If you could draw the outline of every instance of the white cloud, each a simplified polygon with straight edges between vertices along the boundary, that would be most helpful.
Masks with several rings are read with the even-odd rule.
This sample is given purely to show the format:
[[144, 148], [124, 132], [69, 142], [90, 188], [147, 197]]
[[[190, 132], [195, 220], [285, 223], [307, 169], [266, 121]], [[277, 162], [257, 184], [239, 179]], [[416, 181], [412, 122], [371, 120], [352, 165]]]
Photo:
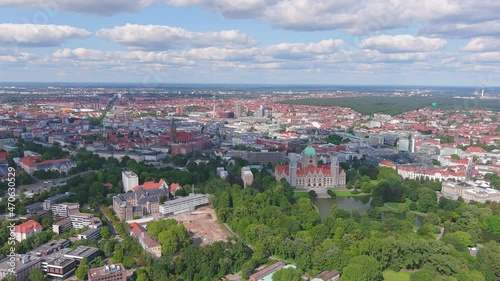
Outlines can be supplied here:
[[0, 45], [18, 46], [27, 47], [38, 47], [57, 46], [72, 38], [84, 38], [90, 36], [91, 33], [83, 29], [73, 27], [64, 25], [45, 25], [23, 24], [17, 24], [5, 23], [0, 25]]
[[156, 25], [145, 25], [127, 24], [124, 26], [118, 26], [111, 29], [102, 29], [97, 32], [97, 35], [112, 41], [129, 47], [152, 50], [183, 49], [187, 47], [202, 47], [217, 46], [232, 47], [254, 45], [257, 41], [246, 34], [237, 30], [226, 30], [215, 32], [193, 32], [182, 28]]
[[13, 7], [27, 9], [35, 9], [52, 17], [61, 11], [107, 16], [127, 12], [138, 12], [142, 9], [155, 5], [165, 4], [173, 6], [200, 6], [207, 10], [229, 18], [253, 18], [280, 28], [299, 31], [328, 30], [341, 30], [358, 35], [371, 35], [384, 30], [409, 27], [419, 27], [420, 34], [441, 37], [467, 38], [500, 34], [498, 18], [500, 11], [500, 0], [462, 0], [458, 1], [444, 0], [291, 0], [41, 0], [0, 0], [0, 7]]
[[11, 7], [25, 9], [37, 10], [49, 16], [54, 17], [60, 12], [71, 12], [95, 15], [110, 16], [118, 13], [129, 12], [137, 12], [146, 7], [152, 4], [153, 1], [123, 0], [0, 0], [0, 7]]
[[479, 37], [473, 39], [469, 41], [467, 45], [461, 48], [462, 51], [471, 52], [480, 52], [493, 51], [500, 50], [500, 38], [488, 37]]
[[360, 46], [361, 48], [377, 50], [381, 52], [388, 53], [395, 53], [418, 52], [433, 52], [444, 48], [447, 42], [443, 39], [435, 38], [417, 37], [410, 35], [398, 35], [394, 36], [386, 35], [377, 36], [368, 38], [361, 41]]
[[339, 39], [329, 39], [327, 40], [323, 40], [319, 42], [309, 43], [285, 43], [275, 44], [264, 47], [262, 55], [266, 55], [271, 56], [277, 58], [293, 59], [304, 58], [316, 55], [332, 53], [336, 51], [341, 46], [345, 43]]
[[496, 36], [500, 35], [500, 20], [495, 20], [493, 21], [480, 22], [472, 23], [465, 23], [459, 22], [449, 23], [445, 23], [430, 25], [422, 29], [419, 33], [426, 34], [432, 36], [444, 37], [453, 38], [468, 38], [482, 36]]

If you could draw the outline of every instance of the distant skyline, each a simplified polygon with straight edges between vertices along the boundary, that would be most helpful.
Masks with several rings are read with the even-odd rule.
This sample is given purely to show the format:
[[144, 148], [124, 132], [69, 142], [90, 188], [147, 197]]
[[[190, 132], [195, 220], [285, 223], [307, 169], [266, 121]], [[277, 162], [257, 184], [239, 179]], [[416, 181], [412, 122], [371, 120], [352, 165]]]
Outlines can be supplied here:
[[0, 0], [0, 82], [81, 82], [139, 83], [145, 86], [171, 83], [357, 85], [443, 86], [491, 87], [500, 86], [500, 0], [477, 1], [471, 0], [452, 1], [446, 0], [176, 0]]

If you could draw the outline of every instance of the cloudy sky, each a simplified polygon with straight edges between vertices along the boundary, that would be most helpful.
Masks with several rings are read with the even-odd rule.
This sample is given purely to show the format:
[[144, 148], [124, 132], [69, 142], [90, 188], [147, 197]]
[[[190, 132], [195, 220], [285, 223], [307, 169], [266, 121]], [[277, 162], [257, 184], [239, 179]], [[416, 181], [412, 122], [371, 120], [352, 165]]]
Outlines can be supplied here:
[[148, 84], [169, 83], [259, 83], [393, 85], [419, 85], [500, 86], [500, 1], [495, 0], [211, 0], [0, 0], [0, 81], [95, 82], [136, 82]]

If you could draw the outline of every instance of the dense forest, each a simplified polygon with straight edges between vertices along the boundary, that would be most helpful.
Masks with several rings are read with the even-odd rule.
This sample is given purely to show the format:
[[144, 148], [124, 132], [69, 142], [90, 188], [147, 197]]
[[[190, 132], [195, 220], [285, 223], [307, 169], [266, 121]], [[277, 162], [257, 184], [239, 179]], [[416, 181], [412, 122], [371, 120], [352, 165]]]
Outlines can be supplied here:
[[477, 108], [498, 111], [500, 108], [500, 101], [496, 100], [481, 100], [477, 99], [473, 100], [456, 99], [451, 97], [438, 96], [428, 97], [406, 97], [384, 96], [363, 96], [352, 98], [310, 98], [284, 101], [283, 104], [300, 105], [327, 106], [333, 106], [348, 107], [364, 115], [370, 115], [376, 113], [382, 113], [392, 115], [397, 115], [409, 111], [431, 106], [435, 102], [437, 107], [443, 109], [466, 110]]

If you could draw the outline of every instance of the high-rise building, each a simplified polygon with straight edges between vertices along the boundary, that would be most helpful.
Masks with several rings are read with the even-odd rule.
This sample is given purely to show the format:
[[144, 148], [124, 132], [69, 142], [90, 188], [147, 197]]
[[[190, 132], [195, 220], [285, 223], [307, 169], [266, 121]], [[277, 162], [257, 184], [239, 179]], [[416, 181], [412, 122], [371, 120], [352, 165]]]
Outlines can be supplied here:
[[242, 117], [243, 115], [243, 106], [241, 101], [237, 101], [235, 105], [235, 116], [238, 117]]
[[265, 117], [266, 115], [266, 107], [265, 109], [264, 105], [261, 105], [259, 108], [258, 117]]
[[131, 189], [139, 184], [138, 177], [134, 172], [130, 171], [123, 171], [122, 174], [122, 181], [124, 189], [124, 192], [129, 192], [127, 191], [133, 190]]

